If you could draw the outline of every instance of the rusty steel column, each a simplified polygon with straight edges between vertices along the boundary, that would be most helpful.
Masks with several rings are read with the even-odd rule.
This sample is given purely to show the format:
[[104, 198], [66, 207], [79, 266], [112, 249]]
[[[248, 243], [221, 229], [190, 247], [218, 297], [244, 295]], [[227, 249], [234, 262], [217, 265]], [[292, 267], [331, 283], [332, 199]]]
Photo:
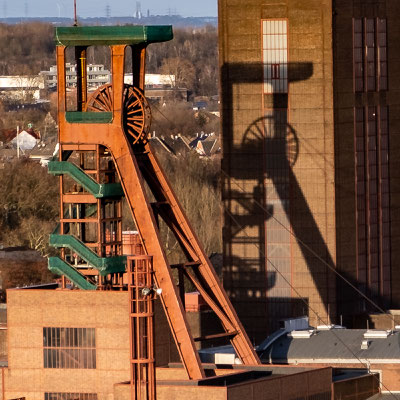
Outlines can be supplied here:
[[154, 298], [155, 296], [152, 263], [152, 256], [128, 256], [127, 263], [128, 283], [130, 314], [130, 350], [131, 372], [131, 400], [156, 400], [155, 380], [154, 327]]

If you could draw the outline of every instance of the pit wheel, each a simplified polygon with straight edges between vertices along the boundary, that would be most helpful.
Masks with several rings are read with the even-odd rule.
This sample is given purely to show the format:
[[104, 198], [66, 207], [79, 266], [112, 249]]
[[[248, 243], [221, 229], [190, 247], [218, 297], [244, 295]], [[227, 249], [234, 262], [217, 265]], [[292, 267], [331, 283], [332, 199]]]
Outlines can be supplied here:
[[[150, 128], [151, 118], [151, 110], [149, 105], [141, 90], [130, 85], [124, 84], [123, 100], [123, 125], [125, 130], [133, 139], [133, 145], [140, 141], [145, 143]], [[106, 84], [97, 89], [90, 97], [87, 102], [86, 111], [91, 112], [113, 112], [112, 84]]]

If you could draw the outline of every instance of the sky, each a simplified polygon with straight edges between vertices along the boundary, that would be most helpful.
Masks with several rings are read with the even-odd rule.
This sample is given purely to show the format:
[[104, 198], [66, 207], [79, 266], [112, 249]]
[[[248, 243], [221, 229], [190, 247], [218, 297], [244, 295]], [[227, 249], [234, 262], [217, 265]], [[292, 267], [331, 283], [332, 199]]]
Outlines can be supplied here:
[[[54, 17], [62, 16], [73, 17], [73, 0], [0, 0], [0, 17]], [[170, 13], [185, 16], [217, 16], [217, 0], [140, 0], [142, 13], [146, 15], [148, 9], [152, 15], [167, 15]], [[136, 6], [137, 0], [77, 0], [77, 12], [80, 17], [102, 17], [106, 16], [106, 7], [110, 6], [110, 13], [112, 17], [127, 16], [132, 16], [136, 11]]]

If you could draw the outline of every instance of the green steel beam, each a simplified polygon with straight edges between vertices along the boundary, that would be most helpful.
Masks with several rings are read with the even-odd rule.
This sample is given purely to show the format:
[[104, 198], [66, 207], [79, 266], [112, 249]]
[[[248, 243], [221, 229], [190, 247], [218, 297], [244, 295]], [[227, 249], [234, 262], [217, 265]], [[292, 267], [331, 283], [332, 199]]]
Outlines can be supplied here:
[[55, 37], [56, 45], [61, 46], [83, 46], [106, 45], [118, 45], [122, 44], [131, 45], [140, 45], [145, 46], [151, 43], [170, 41], [173, 37], [172, 26], [168, 25], [152, 26], [146, 26], [137, 25], [133, 26], [91, 26], [69, 27], [56, 27], [55, 32]]
[[97, 269], [102, 276], [113, 273], [125, 272], [126, 256], [104, 257], [100, 257], [75, 236], [71, 235], [60, 235], [54, 233], [50, 235], [49, 244], [54, 247], [59, 248], [68, 248], [76, 253], [90, 265]]
[[60, 275], [64, 275], [79, 288], [85, 290], [95, 290], [98, 288], [91, 283], [78, 271], [70, 265], [58, 257], [49, 257], [48, 262], [48, 266], [49, 270], [55, 274]]
[[74, 164], [70, 162], [66, 161], [50, 161], [48, 164], [48, 170], [50, 174], [57, 175], [62, 175], [66, 174], [68, 175], [81, 185], [96, 198], [118, 197], [123, 195], [123, 191], [122, 187], [120, 183], [100, 184], [98, 183], [88, 175], [80, 168]]
[[101, 124], [111, 123], [113, 119], [113, 112], [90, 112], [70, 111], [65, 112], [66, 121], [70, 123], [88, 123], [92, 124], [97, 123], [103, 123]]

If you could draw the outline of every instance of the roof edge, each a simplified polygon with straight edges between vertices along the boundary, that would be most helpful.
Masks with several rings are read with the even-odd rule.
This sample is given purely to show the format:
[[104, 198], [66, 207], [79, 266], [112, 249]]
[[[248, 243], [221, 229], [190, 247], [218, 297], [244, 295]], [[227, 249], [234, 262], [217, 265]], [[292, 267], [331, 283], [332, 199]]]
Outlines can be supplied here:
[[117, 45], [121, 44], [132, 45], [146, 45], [153, 43], [169, 41], [173, 38], [172, 25], [136, 25], [134, 26], [100, 26], [58, 27], [55, 28], [55, 41], [57, 46], [79, 46], [102, 45]]

